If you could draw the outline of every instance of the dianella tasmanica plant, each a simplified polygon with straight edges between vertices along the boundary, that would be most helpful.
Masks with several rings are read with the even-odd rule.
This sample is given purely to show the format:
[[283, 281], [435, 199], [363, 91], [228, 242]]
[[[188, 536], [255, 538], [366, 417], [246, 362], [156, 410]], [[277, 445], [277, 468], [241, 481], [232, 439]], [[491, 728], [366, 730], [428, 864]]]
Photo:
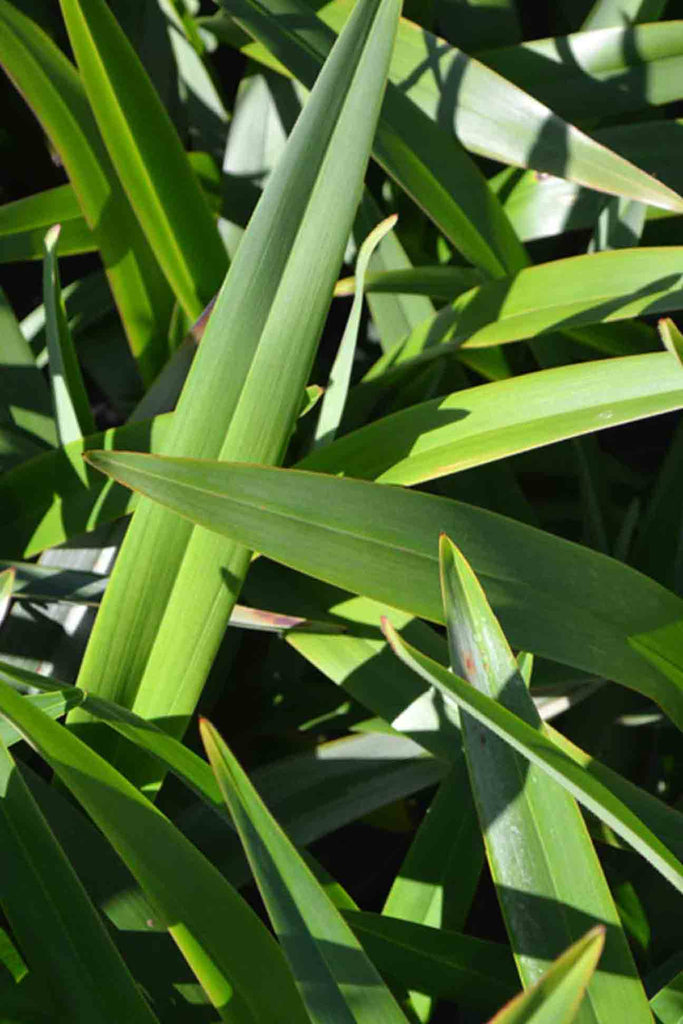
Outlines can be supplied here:
[[683, 1018], [683, 540], [683, 337], [675, 320], [683, 301], [683, 135], [674, 104], [682, 98], [683, 25], [664, 4], [592, 0], [539, 13], [531, 1], [269, 0], [61, 0], [55, 4], [0, 0], [0, 56], [7, 84], [0, 260], [7, 273], [0, 320], [0, 1019], [8, 1024], [570, 1024], [674, 1024]]

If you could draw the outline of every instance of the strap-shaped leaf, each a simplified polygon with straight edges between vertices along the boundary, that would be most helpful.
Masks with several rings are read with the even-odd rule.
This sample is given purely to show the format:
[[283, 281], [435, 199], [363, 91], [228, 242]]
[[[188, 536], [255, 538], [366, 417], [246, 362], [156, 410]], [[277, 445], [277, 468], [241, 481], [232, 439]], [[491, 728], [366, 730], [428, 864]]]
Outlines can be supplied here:
[[604, 934], [602, 929], [596, 927], [564, 952], [548, 970], [533, 988], [517, 997], [494, 1017], [488, 1024], [568, 1024], [581, 1020], [579, 1007], [584, 993], [603, 951]]
[[43, 273], [43, 297], [46, 313], [46, 330], [50, 378], [58, 433], [61, 444], [66, 444], [94, 431], [94, 422], [68, 323], [62, 294], [56, 250], [60, 229], [56, 224], [45, 236], [45, 253]]
[[172, 295], [126, 197], [104, 147], [81, 82], [74, 67], [38, 25], [6, 0], [0, 6], [0, 46], [4, 68], [25, 97], [52, 140], [76, 189], [84, 216], [96, 239], [131, 348], [146, 379], [152, 379], [167, 357], [166, 335], [172, 302]]
[[200, 724], [203, 741], [217, 780], [238, 831], [269, 914], [290, 964], [312, 1022], [326, 1024], [332, 1020], [352, 1024], [406, 1024], [406, 1019], [348, 925], [294, 847], [272, 817], [232, 753], [214, 728], [204, 720]]
[[[496, 71], [407, 19], [401, 18], [389, 75], [391, 81], [434, 122], [441, 125], [447, 118], [460, 141], [468, 149], [508, 164], [531, 168], [602, 191], [641, 200], [663, 208], [681, 210], [683, 201], [676, 193], [554, 114], [555, 100], [575, 92], [567, 85], [567, 68], [559, 64], [555, 92], [544, 91], [538, 74], [539, 62], [534, 56], [535, 43], [485, 56]], [[319, 10], [319, 18], [338, 32], [353, 8], [353, 0], [334, 0]], [[624, 28], [616, 30], [601, 56], [607, 64], [624, 58]], [[293, 69], [284, 48], [267, 43], [272, 55], [300, 76], [299, 68]], [[553, 65], [557, 44], [555, 40], [542, 40], [548, 54], [540, 66]], [[272, 60], [265, 47], [247, 46], [244, 51], [257, 59]], [[283, 13], [285, 0], [264, 0], [262, 5], [270, 11]], [[582, 97], [581, 117], [595, 116], [590, 100]], [[595, 33], [584, 34], [584, 49], [588, 55], [595, 46]], [[670, 32], [667, 47], [681, 49], [679, 34]], [[225, 7], [236, 13], [238, 0], [227, 0]], [[304, 21], [309, 49], [311, 16]], [[516, 73], [525, 56], [526, 76]], [[256, 34], [240, 13], [239, 19], [252, 34]], [[666, 34], [665, 26], [652, 26], [661, 30], [660, 37]], [[568, 116], [578, 116], [574, 108]], [[620, 90], [611, 89], [611, 97]]]
[[208, 206], [176, 132], [136, 53], [104, 0], [61, 0], [61, 7], [86, 94], [111, 160], [146, 236], [178, 300], [191, 320], [195, 320], [221, 284], [229, 262]]
[[[16, 727], [50, 765], [108, 839], [148, 896], [162, 926], [168, 929], [217, 1009], [236, 1024], [254, 1024], [283, 1015], [299, 1024], [303, 1024], [307, 1019], [281, 952], [255, 914], [203, 855], [126, 779], [63, 726], [57, 725], [3, 682], [0, 686], [0, 712]], [[262, 985], [263, 971], [268, 973], [270, 985]]]
[[683, 891], [683, 865], [648, 827], [599, 779], [593, 777], [590, 771], [572, 758], [570, 750], [562, 750], [543, 733], [445, 668], [406, 644], [387, 622], [386, 634], [396, 654], [419, 675], [438, 689], [446, 699], [452, 700], [530, 761], [542, 768], [572, 794], [580, 802], [607, 823], [669, 881], [678, 891]]
[[443, 621], [438, 579], [437, 543], [439, 531], [454, 537], [479, 576], [512, 644], [602, 677], [614, 679], [643, 693], [661, 705], [677, 724], [683, 724], [683, 699], [680, 685], [644, 662], [628, 644], [628, 637], [668, 626], [671, 635], [659, 639], [664, 649], [673, 649], [683, 627], [683, 601], [653, 581], [613, 559], [490, 512], [447, 499], [376, 484], [292, 470], [164, 458], [149, 455], [101, 452], [87, 454], [90, 462], [119, 480], [208, 528], [229, 535], [256, 550], [318, 578], [435, 621]]
[[454, 394], [415, 405], [338, 438], [333, 444], [304, 458], [298, 465], [303, 469], [333, 473], [342, 471], [348, 475], [390, 483], [409, 485], [443, 476], [556, 441], [680, 407], [683, 403], [683, 377], [672, 358], [661, 352], [555, 368], [459, 391]]
[[680, 272], [682, 247], [668, 246], [609, 251], [562, 259], [526, 268], [513, 278], [483, 284], [463, 294], [411, 332], [402, 344], [380, 358], [366, 375], [366, 382], [397, 372], [406, 364], [414, 367], [463, 346], [478, 348], [532, 338], [558, 330], [569, 330], [681, 308], [683, 304], [683, 279]]
[[152, 1024], [156, 1019], [116, 949], [99, 916], [40, 812], [13, 759], [0, 739], [0, 901], [17, 939], [23, 946], [31, 971], [35, 972], [64, 1014], [72, 1021], [111, 1024], [124, 1020], [142, 1024]]
[[[164, 450], [170, 453], [278, 462], [300, 410], [302, 396], [357, 205], [379, 111], [398, 14], [398, 0], [362, 0], [329, 58], [245, 233], [213, 311], [176, 410]], [[249, 550], [200, 530], [148, 502], [139, 506], [122, 547], [83, 662], [78, 684], [113, 698], [144, 716], [173, 719], [172, 730], [182, 732], [195, 706], [250, 561]]]
[[[649, 1024], [649, 1007], [609, 889], [579, 808], [570, 794], [534, 764], [530, 765], [513, 749], [466, 713], [461, 716], [463, 742], [488, 860], [518, 968], [525, 987], [535, 984], [551, 957], [579, 939], [588, 921], [607, 926], [606, 944], [611, 971], [597, 973], [590, 983], [577, 1020], [607, 1024], [622, 1015]], [[452, 668], [478, 691], [494, 699], [538, 730], [541, 721], [511, 650], [470, 566], [445, 535], [440, 540], [441, 581]]]
[[[512, 272], [527, 262], [524, 251], [480, 171], [455, 139], [436, 124], [394, 85], [390, 84], [387, 90], [373, 147], [373, 156], [415, 200], [466, 258], [495, 277]], [[309, 89], [334, 41], [334, 33], [314, 15], [303, 0], [231, 0], [226, 5], [248, 32], [260, 40]], [[351, 10], [348, 6], [343, 15], [343, 21]]]

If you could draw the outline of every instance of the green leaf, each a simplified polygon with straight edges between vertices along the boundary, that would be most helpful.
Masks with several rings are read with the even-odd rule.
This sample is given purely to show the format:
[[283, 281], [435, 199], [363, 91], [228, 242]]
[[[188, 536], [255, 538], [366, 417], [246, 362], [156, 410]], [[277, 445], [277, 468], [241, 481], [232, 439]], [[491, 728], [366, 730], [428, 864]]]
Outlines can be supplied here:
[[[81, 254], [97, 250], [97, 236], [89, 227], [84, 217], [73, 185], [66, 183], [0, 206], [0, 263], [37, 259], [42, 259], [44, 234], [50, 226], [60, 222], [62, 227], [56, 249], [58, 256]], [[216, 192], [220, 187], [220, 181], [215, 164], [209, 154], [199, 151], [190, 151], [186, 155], [212, 209], [220, 207], [220, 196]]]
[[406, 1020], [352, 932], [300, 856], [269, 813], [244, 772], [217, 732], [205, 719], [200, 724], [203, 742], [227, 805], [237, 828], [268, 911], [303, 997], [311, 1021], [328, 1024], [331, 1020], [404, 1024]]
[[484, 62], [523, 89], [527, 89], [562, 116], [577, 119], [613, 118], [624, 113], [641, 110], [680, 99], [681, 91], [679, 72], [683, 55], [683, 27], [680, 20], [635, 26], [621, 22], [618, 27], [582, 32], [559, 38], [546, 38], [479, 55]]
[[[284, 1016], [301, 1024], [307, 1020], [281, 953], [258, 918], [215, 869], [153, 805], [105, 761], [63, 727], [51, 721], [6, 685], [0, 682], [0, 710], [41, 754], [111, 843], [150, 899], [161, 926], [168, 929], [223, 1019], [251, 1024]], [[264, 970], [270, 979], [267, 987], [262, 984]]]
[[[587, 997], [578, 1019], [607, 1023], [626, 1013], [635, 1021], [649, 1022], [649, 1008], [612, 898], [580, 811], [571, 795], [536, 765], [530, 765], [504, 741], [493, 735], [465, 713], [461, 717], [465, 754], [491, 872], [522, 981], [527, 988], [536, 982], [550, 959], [581, 936], [588, 920], [608, 927], [607, 948], [611, 971], [597, 973], [588, 986]], [[456, 674], [538, 730], [541, 721], [513, 655], [472, 570], [455, 546], [443, 534], [440, 543], [441, 584], [447, 623], [451, 663]]]
[[486, 283], [465, 293], [415, 330], [405, 341], [377, 361], [364, 379], [370, 381], [410, 363], [410, 368], [462, 347], [482, 347], [536, 337], [552, 331], [570, 329], [677, 309], [683, 307], [680, 266], [682, 248], [662, 247], [618, 250], [563, 259], [527, 268], [511, 279]]
[[377, 225], [368, 235], [359, 249], [356, 265], [357, 289], [342, 338], [331, 370], [327, 387], [323, 396], [314, 439], [314, 449], [326, 446], [334, 440], [342, 418], [350, 381], [363, 304], [363, 282], [366, 270], [374, 251], [388, 232], [392, 230], [398, 218], [393, 214]]
[[[398, 799], [404, 798], [438, 781], [445, 769], [443, 762], [427, 757], [416, 743], [395, 734], [380, 736], [357, 735], [319, 745], [311, 753], [282, 758], [258, 768], [253, 779], [285, 823], [289, 835], [299, 845], [307, 844]], [[76, 688], [0, 662], [0, 676], [16, 688], [34, 687], [46, 692], [25, 698], [53, 718], [80, 704], [91, 714], [157, 759], [201, 799], [206, 808], [191, 805], [185, 822], [182, 814], [178, 822], [191, 840], [195, 833], [205, 849], [221, 867], [222, 873], [234, 885], [243, 885], [251, 877], [236, 836], [225, 835], [223, 825], [233, 828], [211, 769], [203, 759], [150, 722], [106, 700], [88, 695]], [[2, 722], [0, 727], [9, 744], [21, 737], [11, 724]], [[108, 903], [108, 912], [116, 925], [121, 922]], [[220, 831], [216, 834], [216, 811], [221, 819]], [[210, 828], [202, 831], [201, 824], [209, 820]], [[214, 835], [214, 850], [207, 849]]]
[[[63, 716], [72, 708], [78, 705], [82, 699], [82, 691], [66, 694], [59, 691], [34, 694], [26, 694], [23, 699], [35, 706], [52, 719], [57, 719]], [[22, 734], [4, 718], [0, 718], [0, 740], [8, 748], [23, 740]], [[1, 670], [5, 672], [5, 665]]]
[[[502, 199], [505, 210], [520, 238], [525, 241], [560, 234], [565, 230], [591, 227], [605, 200], [600, 194], [584, 189], [564, 179], [531, 171], [524, 173], [514, 168], [508, 168], [491, 178], [489, 184]], [[680, 122], [660, 120], [613, 126], [595, 131], [594, 136], [598, 142], [651, 173], [679, 193], [683, 187], [683, 177], [681, 173], [681, 152], [683, 144]], [[648, 221], [673, 216], [670, 212], [648, 206], [646, 214]]]
[[492, 1019], [490, 1024], [567, 1024], [580, 1019], [577, 1014], [582, 997], [603, 951], [604, 929], [598, 927], [593, 929], [563, 953], [532, 989], [521, 994]]
[[[393, 232], [384, 237], [373, 254], [365, 278], [366, 285], [365, 293], [373, 322], [378, 332], [383, 351], [388, 350], [433, 312], [434, 308], [429, 299], [421, 295], [391, 295], [387, 297], [373, 293], [368, 295], [367, 281], [378, 274], [411, 272], [411, 262], [397, 234]], [[366, 187], [361, 200], [354, 225], [354, 236], [357, 240], [366, 237], [384, 214]], [[353, 294], [358, 290], [353, 279], [348, 279], [347, 290], [339, 291], [340, 281], [335, 288], [335, 294]], [[478, 271], [472, 270], [472, 274], [479, 278]]]
[[433, 927], [460, 931], [464, 928], [481, 871], [483, 860], [479, 829], [464, 760], [458, 751], [454, 751], [450, 772], [439, 788], [417, 832], [393, 883], [382, 909], [383, 915]]
[[680, 972], [658, 991], [651, 1001], [651, 1006], [658, 1024], [679, 1024], [683, 1018], [683, 971]]
[[[394, 269], [369, 271], [365, 276], [364, 284], [365, 294], [407, 294], [428, 295], [434, 298], [450, 301], [457, 295], [482, 283], [482, 274], [473, 268], [453, 266], [432, 266], [404, 267]], [[353, 294], [357, 286], [354, 277], [338, 280], [335, 290], [335, 296], [344, 296]], [[400, 340], [409, 330], [405, 330], [396, 340]], [[427, 319], [424, 315], [419, 319]]]
[[[471, 908], [483, 864], [483, 853], [477, 817], [463, 757], [456, 758], [449, 774], [442, 783], [413, 839], [407, 854], [392, 885], [382, 910], [382, 916], [431, 927], [425, 929], [428, 935], [439, 929], [462, 930]], [[393, 977], [409, 990], [413, 1007], [421, 1020], [429, 1019], [433, 1001], [423, 995], [424, 987], [417, 992], [407, 976], [405, 963]], [[372, 958], [381, 971], [382, 965]], [[399, 962], [410, 958], [396, 957]]]
[[683, 866], [639, 818], [600, 780], [593, 777], [589, 769], [573, 759], [569, 751], [561, 749], [544, 734], [443, 667], [407, 645], [387, 622], [386, 634], [396, 654], [424, 679], [432, 684], [448, 700], [452, 700], [530, 761], [542, 768], [598, 817], [609, 825], [636, 850], [678, 890], [683, 892]]
[[462, 1007], [489, 1012], [516, 992], [518, 981], [512, 958], [507, 947], [478, 939], [446, 929], [438, 929], [371, 913], [348, 910], [343, 915], [379, 970], [397, 984], [442, 999], [452, 1000]]
[[220, 286], [227, 267], [227, 256], [205, 198], [193, 173], [176, 132], [136, 53], [104, 0], [60, 0], [63, 15], [88, 99], [110, 157], [140, 224], [177, 298], [190, 320], [195, 320]]
[[477, 573], [513, 645], [631, 687], [659, 703], [676, 723], [683, 724], [683, 707], [680, 684], [673, 684], [659, 671], [646, 665], [626, 641], [630, 635], [651, 633], [668, 623], [671, 635], [662, 639], [665, 650], [680, 637], [683, 601], [644, 576], [610, 558], [490, 512], [447, 499], [376, 484], [298, 471], [120, 453], [87, 453], [91, 464], [208, 528], [227, 535], [305, 573], [436, 622], [444, 621], [438, 585], [437, 538], [440, 530], [454, 537]]
[[50, 376], [56, 420], [60, 443], [64, 445], [94, 431], [94, 423], [88, 399], [67, 321], [56, 255], [56, 245], [60, 231], [58, 224], [45, 235], [45, 254], [43, 274], [43, 296], [46, 313], [46, 329]]
[[14, 933], [25, 953], [30, 969], [40, 976], [62, 1014], [76, 1022], [152, 1022], [157, 1020], [142, 996], [78, 879], [40, 812], [6, 748], [0, 743], [0, 848], [1, 854], [0, 901]]
[[[373, 156], [429, 216], [467, 259], [495, 278], [526, 264], [525, 253], [477, 167], [464, 151], [457, 138], [434, 123], [403, 92], [399, 82], [388, 85], [373, 147]], [[231, 0], [225, 6], [234, 14], [237, 22], [258, 39], [309, 89], [334, 40], [334, 34], [311, 11], [303, 0], [266, 0], [265, 4], [253, 0]], [[347, 4], [340, 22], [346, 21], [350, 8]], [[258, 57], [264, 52], [261, 46], [252, 53]], [[395, 52], [389, 74], [392, 78], [395, 59]]]
[[[485, 54], [485, 65], [402, 17], [389, 73], [390, 80], [436, 124], [442, 125], [445, 115], [459, 141], [472, 152], [515, 166], [528, 167], [611, 194], [622, 195], [673, 210], [683, 210], [681, 196], [556, 116], [572, 104], [566, 100], [576, 94], [586, 78], [583, 66], [590, 63], [591, 48], [608, 67], [616, 61], [624, 66], [624, 51], [632, 52], [630, 42], [626, 48], [624, 28], [617, 29], [600, 47], [591, 32], [583, 36], [581, 53], [571, 55], [581, 67], [581, 73], [574, 72], [571, 90], [568, 85], [570, 62], [557, 64], [555, 39]], [[645, 26], [635, 32], [640, 35], [650, 28], [660, 30], [657, 42], [646, 37], [647, 52], [664, 47], [668, 53], [681, 52], [680, 29], [667, 33], [665, 26]], [[338, 32], [352, 8], [352, 0], [334, 0], [319, 11], [320, 18]], [[597, 86], [590, 78], [579, 103], [574, 105], [568, 116], [592, 117]], [[300, 66], [293, 70], [282, 47], [277, 47], [268, 40], [267, 46], [303, 81]], [[244, 51], [251, 57], [270, 62], [270, 56], [259, 46], [247, 46]], [[222, 6], [240, 15], [236, 19], [252, 32], [236, 0], [231, 0]], [[311, 18], [307, 17], [300, 30], [309, 45]], [[680, 88], [675, 79], [668, 86], [669, 98], [678, 98]], [[268, 11], [275, 11], [284, 0], [267, 0]], [[555, 69], [553, 88], [547, 89], [548, 71]], [[610, 99], [619, 95], [619, 88], [609, 88]], [[406, 134], [405, 141], [413, 147], [415, 138]], [[544, 61], [539, 62], [535, 50], [541, 50]]]
[[0, 421], [13, 424], [42, 446], [47, 445], [52, 446], [58, 442], [52, 411], [50, 396], [44, 378], [35, 365], [31, 350], [24, 337], [3, 291], [0, 289], [0, 399]]
[[0, 572], [0, 626], [6, 618], [16, 582], [16, 570], [12, 567]]
[[95, 237], [132, 351], [138, 361], [143, 378], [150, 381], [167, 357], [166, 332], [173, 298], [111, 165], [76, 70], [40, 27], [5, 0], [0, 3], [0, 47], [6, 71], [24, 96], [50, 137], [77, 192], [83, 214]]
[[0, 263], [42, 258], [44, 247], [43, 243], [45, 232], [51, 225], [59, 223], [62, 228], [56, 244], [56, 253], [61, 256], [96, 251], [97, 247], [96, 237], [85, 221], [76, 195], [71, 185], [62, 185], [0, 206]]
[[[398, 0], [363, 0], [327, 62], [243, 238], [212, 313], [164, 445], [165, 452], [279, 462], [301, 407], [301, 400], [357, 204], [380, 103], [398, 14]], [[165, 721], [170, 731], [182, 733], [196, 704], [251, 558], [247, 548], [220, 540], [145, 501], [137, 510], [114, 569], [81, 669], [78, 685], [133, 708], [139, 715]]]
[[297, 466], [318, 472], [337, 473], [389, 483], [411, 485], [450, 474], [560, 440], [679, 408], [683, 405], [683, 379], [671, 357], [660, 352], [555, 368], [455, 392], [451, 395], [415, 405], [336, 439], [330, 446], [307, 455]]
[[671, 318], [663, 318], [658, 323], [658, 331], [665, 347], [671, 354], [675, 356], [679, 363], [683, 363], [683, 336]]
[[131, 511], [135, 503], [128, 491], [112, 486], [99, 474], [88, 472], [84, 482], [82, 455], [85, 449], [123, 445], [127, 449], [160, 451], [171, 426], [171, 413], [155, 419], [111, 429], [38, 455], [0, 476], [0, 527], [2, 531], [2, 555], [26, 558]]

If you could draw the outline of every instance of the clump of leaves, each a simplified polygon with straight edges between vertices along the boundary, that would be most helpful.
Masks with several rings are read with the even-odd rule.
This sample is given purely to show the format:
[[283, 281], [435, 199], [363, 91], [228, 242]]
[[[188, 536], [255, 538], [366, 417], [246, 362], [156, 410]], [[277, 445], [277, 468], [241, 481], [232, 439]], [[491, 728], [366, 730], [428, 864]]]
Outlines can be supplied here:
[[5, 1020], [82, 1022], [489, 1022], [673, 1023], [683, 1014], [678, 920], [683, 889], [680, 730], [683, 723], [680, 431], [673, 417], [683, 405], [682, 334], [667, 313], [683, 308], [679, 97], [683, 28], [661, 6], [601, 0], [538, 14], [525, 0], [489, 7], [393, 0], [225, 0], [220, 8], [190, 0], [151, 0], [137, 11], [117, 0], [60, 0], [60, 9], [0, 0], [0, 58], [13, 87], [5, 146], [15, 177], [0, 212], [0, 259], [10, 270], [0, 329], [0, 992]]

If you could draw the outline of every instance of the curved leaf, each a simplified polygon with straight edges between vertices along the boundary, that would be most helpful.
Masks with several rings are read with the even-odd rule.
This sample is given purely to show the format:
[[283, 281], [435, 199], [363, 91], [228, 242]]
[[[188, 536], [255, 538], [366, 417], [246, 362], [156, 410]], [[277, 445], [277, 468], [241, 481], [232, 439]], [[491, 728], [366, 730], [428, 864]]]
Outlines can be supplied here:
[[555, 368], [455, 392], [449, 396], [422, 403], [373, 422], [334, 441], [330, 446], [306, 456], [296, 468], [332, 473], [341, 472], [354, 477], [406, 485], [421, 483], [542, 445], [683, 407], [683, 376], [676, 363], [667, 353], [654, 353]]
[[406, 1019], [350, 928], [289, 840], [272, 817], [237, 761], [218, 733], [205, 719], [199, 724], [203, 742], [225, 801], [238, 830], [267, 909], [290, 964], [312, 1022], [326, 1024], [333, 1020], [359, 1024], [406, 1024]]
[[220, 286], [228, 265], [227, 256], [205, 198], [193, 173], [176, 132], [140, 61], [104, 0], [60, 0], [64, 18], [87, 96], [109, 154], [138, 219], [175, 294], [190, 320], [195, 320]]
[[[564, 112], [558, 98], [571, 96], [566, 65], [557, 74], [558, 90], [549, 95], [538, 72], [552, 62], [558, 46], [553, 39], [542, 41], [550, 53], [544, 60], [527, 57], [528, 73], [524, 78], [516, 69], [533, 43], [508, 51], [493, 51], [485, 60], [513, 80], [504, 79], [494, 70], [410, 21], [402, 17], [389, 73], [390, 81], [438, 125], [447, 124], [467, 149], [504, 163], [552, 174], [597, 190], [636, 199], [669, 209], [683, 211], [683, 201], [679, 195], [554, 114], [554, 109]], [[346, 20], [354, 0], [333, 0], [318, 11], [320, 19], [338, 31]], [[605, 62], [623, 59], [625, 29], [617, 29], [601, 57]], [[570, 116], [593, 117], [592, 91], [579, 112], [574, 110]], [[246, 46], [247, 55], [270, 62], [270, 56], [262, 47]], [[665, 46], [681, 50], [677, 31], [672, 32]], [[281, 10], [282, 0], [264, 0], [268, 11]], [[586, 32], [585, 50], [595, 49], [595, 34]], [[272, 54], [290, 67], [281, 49], [272, 46]], [[669, 90], [679, 95], [680, 87], [674, 74]], [[660, 38], [666, 36], [665, 26], [643, 26], [639, 31], [652, 28], [661, 29]], [[235, 0], [230, 0], [229, 9], [238, 10]], [[499, 55], [512, 53], [509, 62]], [[611, 97], [620, 90], [610, 89]], [[311, 24], [310, 16], [303, 24]]]
[[627, 637], [668, 627], [669, 637], [660, 641], [671, 648], [683, 629], [683, 601], [653, 581], [613, 559], [493, 513], [447, 499], [388, 486], [292, 470], [121, 453], [88, 452], [91, 464], [205, 527], [218, 532], [312, 576], [438, 622], [444, 621], [438, 582], [437, 541], [440, 531], [454, 537], [480, 577], [513, 645], [632, 687], [659, 703], [678, 725], [683, 724], [683, 695], [680, 686], [646, 663], [630, 648]]
[[432, 684], [448, 700], [452, 700], [535, 765], [539, 766], [585, 806], [609, 825], [636, 850], [677, 889], [683, 892], [683, 865], [650, 829], [606, 786], [572, 758], [568, 752], [561, 750], [543, 733], [445, 668], [406, 644], [387, 621], [385, 627], [387, 637], [395, 653], [421, 677]]
[[142, 376], [149, 381], [162, 365], [167, 355], [166, 335], [172, 300], [170, 291], [111, 165], [76, 70], [41, 28], [6, 0], [0, 2], [0, 47], [4, 67], [51, 137], [77, 193], [84, 216], [96, 239], [132, 351], [138, 360]]
[[[195, 847], [136, 788], [67, 729], [53, 722], [4, 683], [0, 683], [0, 711], [41, 754], [99, 827], [147, 894], [163, 926], [168, 929], [215, 1006], [238, 1024], [254, 1024], [283, 1015], [301, 1024], [307, 1019], [279, 948], [251, 909]], [[262, 985], [263, 971], [268, 972], [269, 985]]]
[[681, 308], [683, 304], [682, 247], [667, 247], [622, 249], [562, 259], [526, 268], [511, 279], [486, 283], [462, 295], [411, 333], [405, 341], [377, 361], [364, 379], [370, 381], [399, 366], [420, 364], [459, 346], [484, 347], [534, 337], [556, 330], [571, 329]]

